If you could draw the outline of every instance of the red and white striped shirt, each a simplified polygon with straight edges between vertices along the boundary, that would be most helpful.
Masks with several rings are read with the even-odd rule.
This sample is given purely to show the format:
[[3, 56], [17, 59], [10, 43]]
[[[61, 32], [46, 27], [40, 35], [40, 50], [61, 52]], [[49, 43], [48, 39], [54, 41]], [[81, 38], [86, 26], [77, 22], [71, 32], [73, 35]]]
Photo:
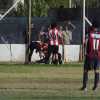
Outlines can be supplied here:
[[50, 45], [54, 45], [58, 46], [59, 44], [59, 32], [57, 28], [53, 28], [55, 29], [50, 29], [48, 35], [49, 33], [49, 43]]

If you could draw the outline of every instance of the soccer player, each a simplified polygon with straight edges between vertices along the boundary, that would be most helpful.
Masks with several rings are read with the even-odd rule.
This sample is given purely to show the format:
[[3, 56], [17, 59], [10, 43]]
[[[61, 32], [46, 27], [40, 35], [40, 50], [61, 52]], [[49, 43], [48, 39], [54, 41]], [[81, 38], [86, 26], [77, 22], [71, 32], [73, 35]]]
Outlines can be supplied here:
[[52, 53], [52, 57], [53, 63], [57, 64], [58, 62], [58, 56], [59, 42], [59, 36], [61, 36], [61, 35], [57, 27], [57, 25], [58, 24], [55, 23], [51, 24], [51, 28], [49, 29], [48, 36], [49, 40], [48, 47], [48, 55], [46, 59], [46, 62], [49, 63], [49, 59]]
[[39, 40], [44, 43], [47, 43], [48, 42], [48, 38], [47, 35], [48, 37], [47, 33], [48, 35], [47, 31], [46, 31], [44, 26], [42, 26], [39, 34]]
[[84, 65], [83, 80], [83, 88], [82, 86], [81, 90], [85, 90], [86, 92], [87, 88], [88, 74], [89, 70], [93, 69], [94, 71], [94, 77], [95, 75], [94, 80], [94, 85], [92, 89], [95, 90], [97, 89], [99, 81], [99, 68], [100, 64], [99, 66], [100, 60], [100, 31], [99, 33], [96, 27], [92, 27], [92, 29], [89, 34], [87, 42], [86, 51], [86, 53]]

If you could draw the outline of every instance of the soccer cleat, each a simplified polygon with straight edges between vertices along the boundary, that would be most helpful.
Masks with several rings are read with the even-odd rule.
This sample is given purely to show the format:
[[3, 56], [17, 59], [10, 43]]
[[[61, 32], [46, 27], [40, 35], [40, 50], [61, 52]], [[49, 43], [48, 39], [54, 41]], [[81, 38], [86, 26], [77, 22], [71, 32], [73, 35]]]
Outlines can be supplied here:
[[87, 88], [85, 87], [83, 87], [79, 90], [86, 91], [87, 91]]
[[94, 91], [98, 90], [97, 89], [97, 87], [95, 86], [91, 89]]

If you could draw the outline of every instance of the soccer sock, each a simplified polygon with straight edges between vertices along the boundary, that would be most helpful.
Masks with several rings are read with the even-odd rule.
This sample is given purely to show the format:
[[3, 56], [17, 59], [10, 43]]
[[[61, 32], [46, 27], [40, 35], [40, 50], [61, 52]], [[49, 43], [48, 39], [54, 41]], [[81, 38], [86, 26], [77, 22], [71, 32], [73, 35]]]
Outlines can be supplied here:
[[84, 72], [83, 75], [83, 88], [86, 88], [87, 83], [88, 79], [88, 72]]
[[95, 74], [94, 85], [95, 89], [97, 87], [99, 80], [99, 73], [96, 72]]

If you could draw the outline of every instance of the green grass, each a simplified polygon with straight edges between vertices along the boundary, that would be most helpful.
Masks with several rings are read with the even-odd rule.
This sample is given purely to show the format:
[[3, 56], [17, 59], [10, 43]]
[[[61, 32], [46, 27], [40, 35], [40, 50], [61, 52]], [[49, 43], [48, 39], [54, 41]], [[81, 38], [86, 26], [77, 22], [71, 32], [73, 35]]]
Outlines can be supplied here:
[[0, 100], [100, 100], [100, 88], [95, 94], [91, 89], [93, 85], [93, 72], [90, 72], [89, 74], [89, 78], [88, 89], [87, 93], [83, 93], [85, 92], [79, 90], [82, 84], [82, 64], [74, 63], [70, 63], [72, 64], [57, 65], [59, 66], [51, 65], [47, 65], [41, 64], [43, 65], [35, 64], [30, 65], [12, 64], [0, 64]]

